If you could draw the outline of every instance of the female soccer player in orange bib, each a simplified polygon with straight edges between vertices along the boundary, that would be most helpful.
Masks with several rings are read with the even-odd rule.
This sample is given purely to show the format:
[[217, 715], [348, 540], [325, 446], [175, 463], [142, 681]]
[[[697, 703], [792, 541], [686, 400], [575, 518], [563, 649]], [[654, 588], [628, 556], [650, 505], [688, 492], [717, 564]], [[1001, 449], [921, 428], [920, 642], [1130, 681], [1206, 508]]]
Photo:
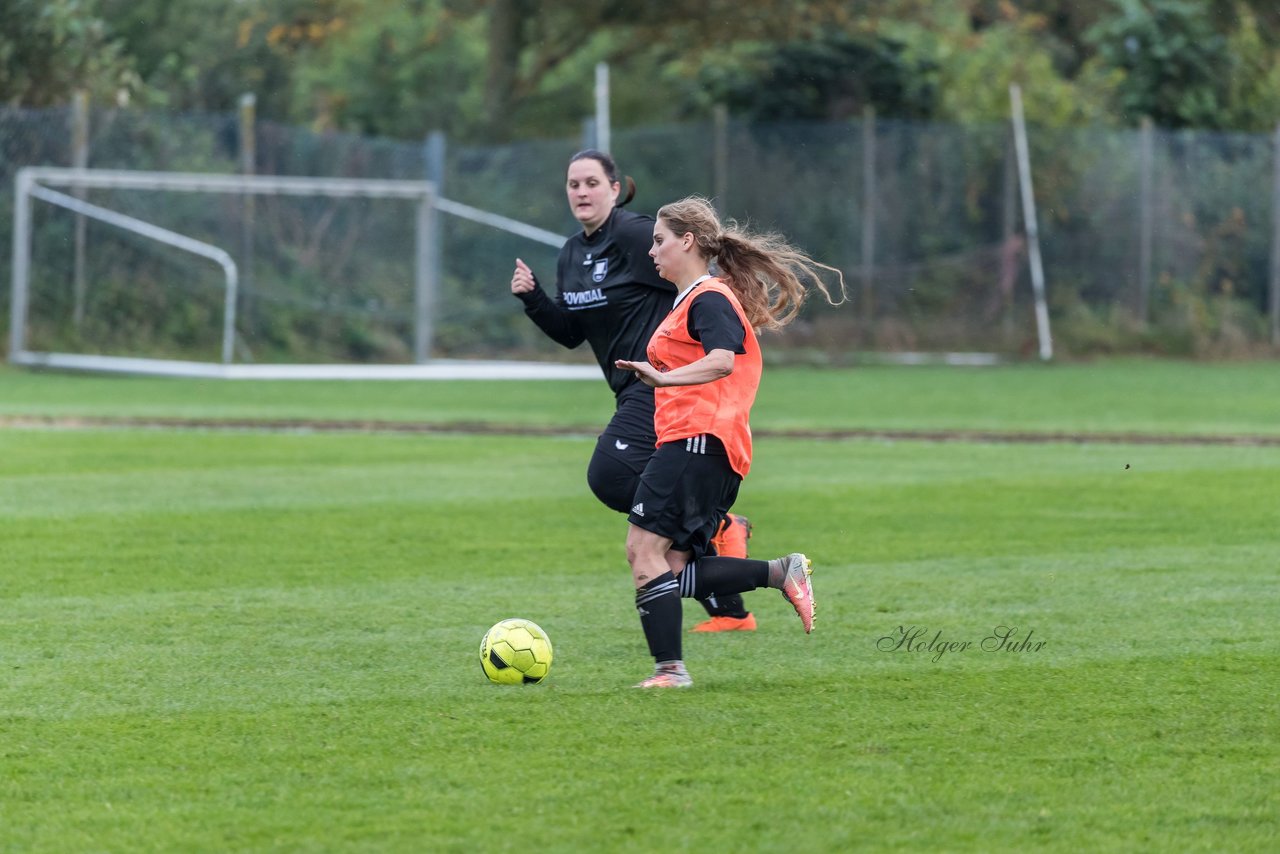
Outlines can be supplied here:
[[[678, 288], [674, 306], [648, 342], [647, 361], [619, 360], [614, 364], [654, 389], [657, 448], [640, 477], [630, 514], [626, 548], [636, 590], [635, 603], [655, 666], [654, 675], [635, 686], [645, 688], [688, 687], [693, 683], [683, 663], [681, 644], [682, 599], [728, 595], [765, 587], [777, 588], [796, 611], [806, 632], [813, 630], [814, 606], [810, 561], [802, 552], [767, 561], [707, 555], [709, 542], [733, 504], [753, 458], [749, 415], [760, 381], [763, 364], [755, 330], [780, 328], [792, 320], [812, 286], [820, 290], [829, 302], [836, 303], [817, 271], [834, 272], [843, 299], [844, 283], [840, 271], [817, 262], [776, 235], [760, 235], [722, 226], [709, 201], [693, 196], [659, 209], [650, 254], [660, 275]], [[710, 273], [714, 261], [720, 275]]]

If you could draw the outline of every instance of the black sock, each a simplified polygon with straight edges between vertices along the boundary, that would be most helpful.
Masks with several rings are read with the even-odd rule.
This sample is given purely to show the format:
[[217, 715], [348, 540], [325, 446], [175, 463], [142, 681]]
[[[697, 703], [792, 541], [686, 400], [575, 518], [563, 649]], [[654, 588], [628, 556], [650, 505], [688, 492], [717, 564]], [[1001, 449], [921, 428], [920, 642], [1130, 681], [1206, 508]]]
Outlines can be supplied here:
[[682, 660], [681, 632], [682, 608], [678, 583], [673, 573], [668, 571], [637, 590], [635, 596], [636, 607], [650, 651], [656, 662]]
[[750, 559], [715, 557], [704, 557], [699, 560], [688, 564], [679, 577], [680, 595], [689, 598], [705, 599], [713, 596], [718, 598], [768, 586], [768, 561]]
[[713, 595], [699, 601], [710, 617], [727, 616], [739, 619], [745, 618], [748, 614], [740, 594], [727, 594]]

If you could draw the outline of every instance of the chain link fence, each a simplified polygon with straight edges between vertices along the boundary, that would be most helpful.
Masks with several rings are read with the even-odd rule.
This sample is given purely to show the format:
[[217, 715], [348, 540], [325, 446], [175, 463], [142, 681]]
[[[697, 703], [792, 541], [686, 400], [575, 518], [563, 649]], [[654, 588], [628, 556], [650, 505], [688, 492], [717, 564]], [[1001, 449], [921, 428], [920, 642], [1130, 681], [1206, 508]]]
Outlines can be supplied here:
[[[612, 133], [613, 154], [639, 187], [632, 209], [651, 213], [664, 203], [695, 192], [713, 198], [724, 215], [761, 230], [777, 230], [845, 275], [850, 300], [835, 308], [813, 299], [794, 326], [770, 339], [770, 354], [780, 360], [856, 361], [870, 353], [983, 351], [1018, 357], [1035, 353], [1036, 335], [1011, 133], [1006, 125], [958, 126], [866, 119], [851, 122], [748, 124], [721, 118], [703, 123], [622, 130]], [[1273, 256], [1278, 241], [1275, 211], [1276, 141], [1265, 135], [1169, 132], [1147, 127], [1137, 131], [1104, 129], [1030, 130], [1031, 157], [1053, 332], [1060, 355], [1148, 352], [1182, 355], [1274, 355]], [[240, 114], [192, 115], [71, 109], [0, 110], [0, 310], [7, 319], [14, 175], [22, 166], [87, 164], [94, 168], [233, 173], [241, 170], [248, 151], [257, 174], [436, 180], [448, 198], [568, 236], [576, 227], [562, 195], [565, 165], [581, 138], [474, 147], [373, 139], [260, 122], [247, 127]], [[243, 266], [241, 354], [244, 360], [402, 362], [412, 359], [412, 211], [392, 201], [245, 199], [92, 191], [81, 198], [222, 246]], [[217, 333], [217, 277], [194, 261], [60, 211], [37, 209], [32, 275], [32, 345], [116, 354], [206, 358]], [[567, 354], [539, 335], [507, 290], [514, 257], [522, 257], [553, 286], [555, 249], [472, 222], [444, 216], [433, 356], [589, 359], [585, 353]], [[88, 145], [75, 149], [76, 123]]]

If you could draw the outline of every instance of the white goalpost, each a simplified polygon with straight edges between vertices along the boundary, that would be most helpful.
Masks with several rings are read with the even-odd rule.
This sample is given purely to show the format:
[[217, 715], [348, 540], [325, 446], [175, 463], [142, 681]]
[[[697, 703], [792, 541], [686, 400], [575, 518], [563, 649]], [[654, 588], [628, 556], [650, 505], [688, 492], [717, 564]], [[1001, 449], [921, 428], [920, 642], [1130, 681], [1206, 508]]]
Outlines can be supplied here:
[[[597, 379], [597, 366], [502, 360], [431, 360], [439, 285], [439, 213], [448, 214], [557, 249], [565, 238], [550, 231], [440, 197], [431, 181], [259, 176], [31, 167], [18, 171], [15, 186], [9, 359], [13, 364], [61, 369], [186, 377], [288, 379], [535, 379]], [[80, 198], [88, 190], [130, 190], [236, 195], [249, 199], [266, 196], [311, 196], [332, 199], [398, 200], [415, 206], [411, 253], [405, 278], [413, 281], [413, 364], [262, 364], [236, 360], [242, 272], [231, 252], [213, 243]], [[35, 200], [60, 209], [215, 266], [221, 275], [221, 323], [218, 360], [204, 361], [71, 352], [33, 347], [28, 336], [32, 296], [33, 204]]]

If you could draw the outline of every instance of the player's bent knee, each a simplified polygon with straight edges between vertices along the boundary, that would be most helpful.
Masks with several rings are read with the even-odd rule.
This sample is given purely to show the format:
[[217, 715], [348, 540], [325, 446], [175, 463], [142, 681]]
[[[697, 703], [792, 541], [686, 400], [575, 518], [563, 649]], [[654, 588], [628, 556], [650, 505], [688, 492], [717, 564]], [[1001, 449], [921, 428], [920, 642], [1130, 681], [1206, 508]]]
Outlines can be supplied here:
[[616, 485], [606, 482], [601, 482], [588, 476], [588, 485], [592, 492], [599, 501], [611, 510], [621, 513], [628, 513], [630, 509], [630, 497], [623, 498], [621, 491], [617, 489]]
[[662, 536], [638, 527], [633, 524], [629, 528], [626, 543], [626, 551], [628, 563], [634, 568], [638, 563], [647, 564], [657, 564], [661, 565], [666, 563], [666, 555], [671, 545], [671, 540]]
[[627, 467], [603, 454], [597, 454], [592, 458], [587, 471], [587, 481], [589, 488], [601, 503], [618, 513], [628, 513], [632, 505], [632, 500], [638, 481], [636, 475]]

